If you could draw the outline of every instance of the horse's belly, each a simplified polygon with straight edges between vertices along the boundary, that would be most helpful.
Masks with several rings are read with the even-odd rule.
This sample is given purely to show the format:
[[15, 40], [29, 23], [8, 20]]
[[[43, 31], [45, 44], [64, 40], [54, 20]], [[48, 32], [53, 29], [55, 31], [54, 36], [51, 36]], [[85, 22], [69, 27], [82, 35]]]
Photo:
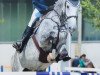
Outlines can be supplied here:
[[38, 71], [40, 70], [44, 70], [50, 65], [52, 64], [50, 63], [43, 63], [39, 61], [36, 60], [32, 61], [29, 60], [29, 61], [24, 62], [22, 66], [22, 67], [27, 68], [31, 70], [37, 71], [36, 70]]
[[[28, 69], [40, 71], [39, 70], [45, 70], [50, 65], [50, 63], [43, 63], [39, 61], [34, 61], [33, 64], [30, 65], [30, 67], [29, 66], [27, 66]], [[28, 65], [28, 64], [27, 64]]]

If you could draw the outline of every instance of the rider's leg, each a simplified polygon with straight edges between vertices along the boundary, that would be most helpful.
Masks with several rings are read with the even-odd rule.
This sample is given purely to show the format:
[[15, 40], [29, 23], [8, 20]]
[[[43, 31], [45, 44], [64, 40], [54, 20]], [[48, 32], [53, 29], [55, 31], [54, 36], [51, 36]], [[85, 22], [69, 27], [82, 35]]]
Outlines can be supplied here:
[[22, 51], [24, 47], [27, 43], [29, 39], [33, 32], [33, 29], [35, 28], [33, 28], [35, 25], [36, 20], [40, 17], [42, 16], [42, 13], [41, 15], [37, 9], [36, 8], [32, 14], [30, 21], [23, 34], [22, 39], [18, 44], [18, 42], [14, 44], [13, 45], [14, 49], [15, 47], [17, 51], [22, 52]]

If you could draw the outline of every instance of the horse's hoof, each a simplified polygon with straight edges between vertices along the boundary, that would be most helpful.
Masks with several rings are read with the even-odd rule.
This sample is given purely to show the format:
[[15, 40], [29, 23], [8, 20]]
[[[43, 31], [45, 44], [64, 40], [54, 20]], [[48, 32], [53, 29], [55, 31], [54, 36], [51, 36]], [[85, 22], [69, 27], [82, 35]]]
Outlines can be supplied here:
[[32, 71], [26, 68], [22, 71]]
[[68, 61], [72, 58], [70, 57], [67, 57], [63, 58], [63, 61]]

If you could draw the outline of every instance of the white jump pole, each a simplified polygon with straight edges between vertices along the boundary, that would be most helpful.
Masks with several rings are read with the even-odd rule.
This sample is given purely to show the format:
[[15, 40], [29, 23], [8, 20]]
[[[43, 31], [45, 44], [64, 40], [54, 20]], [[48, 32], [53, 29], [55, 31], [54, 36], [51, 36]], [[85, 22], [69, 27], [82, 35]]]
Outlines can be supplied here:
[[74, 71], [87, 72], [95, 72], [100, 73], [100, 69], [98, 68], [70, 68], [66, 67], [65, 70], [70, 71]]
[[[67, 49], [69, 57], [71, 57], [71, 35], [70, 31], [68, 31], [67, 40], [66, 41], [67, 45]], [[70, 60], [66, 62], [68, 62], [68, 67], [71, 67], [71, 61]]]

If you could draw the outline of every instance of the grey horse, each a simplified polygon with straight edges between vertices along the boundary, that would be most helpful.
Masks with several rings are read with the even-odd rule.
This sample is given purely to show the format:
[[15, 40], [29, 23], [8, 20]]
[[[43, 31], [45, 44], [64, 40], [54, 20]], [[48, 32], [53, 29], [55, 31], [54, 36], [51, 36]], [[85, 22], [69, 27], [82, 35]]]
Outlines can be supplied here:
[[72, 33], [76, 28], [77, 27], [76, 23], [77, 19], [77, 15], [78, 7], [80, 3], [79, 0], [74, 0], [76, 1], [70, 0], [59, 0], [55, 3], [54, 8], [55, 9], [46, 14], [44, 19], [40, 20], [40, 23], [35, 30], [34, 34], [31, 36], [26, 46], [22, 52], [23, 53], [17, 53], [16, 51], [12, 58], [12, 71], [18, 71], [16, 72], [21, 71], [22, 71], [27, 68], [28, 70], [33, 71], [45, 71], [46, 68], [52, 64], [52, 63], [57, 61], [57, 57], [60, 60], [64, 60], [61, 58], [64, 58], [68, 56], [67, 47], [67, 38], [68, 32]]

